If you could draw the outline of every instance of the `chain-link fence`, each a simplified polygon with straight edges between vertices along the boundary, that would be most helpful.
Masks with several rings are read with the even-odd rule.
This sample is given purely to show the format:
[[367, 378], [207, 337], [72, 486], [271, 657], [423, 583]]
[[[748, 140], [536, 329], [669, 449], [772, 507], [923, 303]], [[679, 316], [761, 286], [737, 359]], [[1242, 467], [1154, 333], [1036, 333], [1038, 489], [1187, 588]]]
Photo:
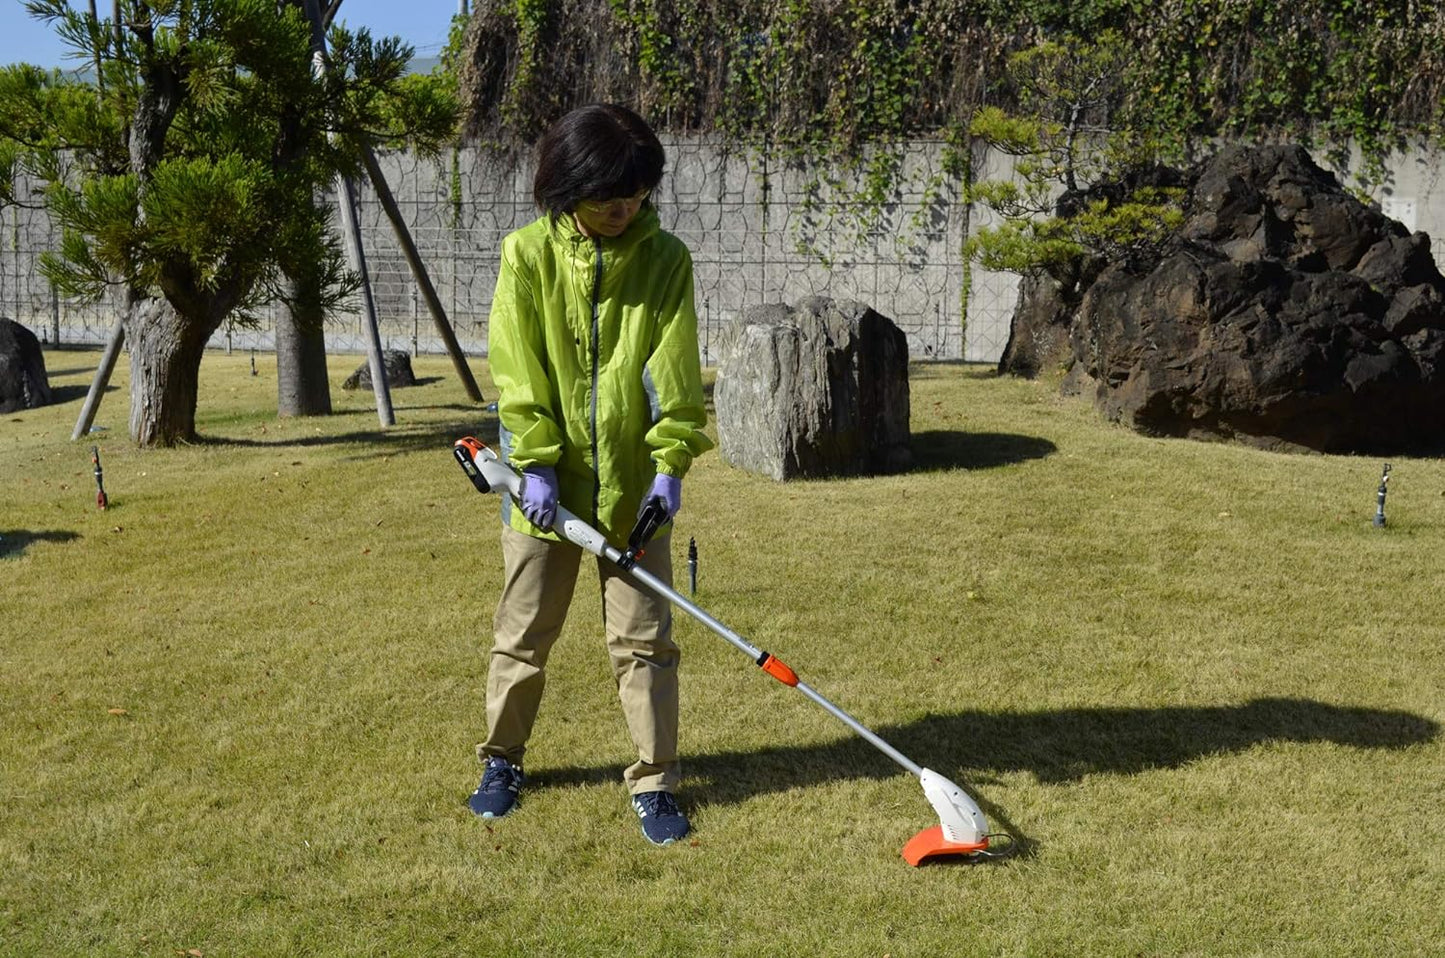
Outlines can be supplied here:
[[[906, 332], [914, 357], [995, 361], [1005, 347], [1017, 278], [967, 268], [961, 254], [969, 212], [942, 171], [942, 146], [915, 142], [904, 150], [900, 189], [881, 207], [849, 201], [863, 190], [858, 178], [725, 149], [708, 139], [669, 140], [668, 173], [655, 199], [664, 227], [685, 242], [693, 254], [703, 362], [717, 362], [716, 345], [724, 328], [747, 306], [817, 295], [862, 301], [892, 319]], [[529, 162], [512, 163], [472, 149], [459, 149], [430, 160], [403, 153], [380, 157], [389, 184], [461, 345], [470, 355], [486, 353], [487, 321], [503, 236], [533, 220]], [[0, 255], [0, 312], [30, 327], [45, 343], [105, 343], [118, 316], [115, 301], [84, 305], [58, 297], [38, 271], [39, 256], [59, 243], [44, 211], [11, 207], [3, 212], [4, 243]], [[359, 218], [383, 346], [418, 353], [443, 351], [440, 339], [379, 202], [364, 183], [359, 191]], [[271, 350], [273, 317], [264, 314], [258, 326], [225, 325], [216, 335], [213, 347]], [[335, 314], [327, 329], [328, 349], [335, 352], [364, 352], [363, 320], [356, 311]]]
[[[762, 154], [733, 152], [706, 138], [668, 140], [669, 171], [655, 199], [665, 228], [679, 236], [693, 252], [703, 362], [715, 364], [722, 330], [747, 306], [821, 295], [862, 301], [888, 316], [906, 332], [914, 358], [994, 362], [1005, 348], [1017, 292], [1017, 276], [968, 267], [961, 254], [968, 230], [987, 223], [986, 212], [963, 203], [944, 171], [942, 144], [913, 142], [903, 150], [899, 187], [882, 207], [853, 201], [867, 190], [865, 175], [781, 162]], [[403, 153], [380, 157], [385, 174], [460, 343], [470, 355], [486, 354], [487, 322], [503, 236], [533, 220], [529, 162], [510, 163], [473, 149], [459, 149], [430, 160]], [[86, 305], [58, 298], [38, 269], [39, 255], [58, 246], [59, 238], [43, 210], [11, 207], [0, 211], [0, 312], [31, 328], [45, 343], [104, 343], [118, 318], [116, 300]], [[384, 347], [424, 353], [444, 350], [379, 200], [362, 184], [359, 217]], [[1386, 211], [1414, 229], [1438, 235], [1445, 226], [1445, 199], [1438, 197], [1436, 155], [1422, 147], [1393, 159], [1388, 187], [1378, 199]], [[224, 326], [212, 341], [215, 347], [270, 350], [274, 317], [263, 315], [257, 327]], [[361, 316], [342, 311], [330, 320], [326, 341], [333, 352], [364, 352]], [[1008, 176], [1009, 158], [992, 153], [975, 159], [980, 177]], [[1438, 262], [1445, 261], [1444, 247], [1434, 250]]]

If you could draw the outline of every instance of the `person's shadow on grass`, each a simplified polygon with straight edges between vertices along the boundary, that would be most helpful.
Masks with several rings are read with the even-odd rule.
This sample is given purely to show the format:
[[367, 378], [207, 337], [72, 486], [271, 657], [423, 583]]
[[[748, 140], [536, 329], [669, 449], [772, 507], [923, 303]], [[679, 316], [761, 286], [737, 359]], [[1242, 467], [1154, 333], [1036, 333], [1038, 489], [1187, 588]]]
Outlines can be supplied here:
[[[1309, 700], [1266, 698], [1237, 705], [1148, 708], [1079, 708], [1030, 712], [967, 712], [928, 716], [907, 724], [875, 727], [874, 732], [915, 761], [965, 785], [994, 773], [1027, 771], [1046, 784], [1068, 783], [1092, 774], [1132, 774], [1158, 768], [1177, 768], [1202, 757], [1237, 752], [1268, 742], [1327, 743], [1362, 749], [1400, 749], [1434, 740], [1440, 732], [1437, 722], [1408, 712], [1333, 705]], [[702, 804], [735, 803], [759, 794], [815, 785], [843, 778], [882, 778], [899, 774], [899, 767], [861, 739], [850, 735], [829, 743], [686, 755], [683, 760], [686, 792]], [[537, 769], [530, 781], [538, 787], [617, 782], [622, 776], [622, 765]], [[1033, 843], [1009, 822], [1003, 810], [975, 794], [988, 817], [1014, 836], [1026, 855]]]

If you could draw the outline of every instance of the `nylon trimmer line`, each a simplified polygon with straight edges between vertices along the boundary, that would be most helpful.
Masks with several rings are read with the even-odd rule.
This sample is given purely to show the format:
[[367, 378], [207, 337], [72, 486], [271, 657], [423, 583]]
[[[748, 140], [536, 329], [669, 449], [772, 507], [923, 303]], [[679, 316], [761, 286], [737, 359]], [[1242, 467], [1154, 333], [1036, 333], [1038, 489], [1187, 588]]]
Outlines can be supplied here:
[[[762, 651], [635, 562], [653, 533], [667, 520], [665, 514], [649, 503], [631, 536], [626, 551], [611, 545], [603, 535], [560, 505], [552, 529], [587, 552], [618, 566], [647, 588], [671, 602], [745, 654], [772, 677], [804, 694], [920, 781], [924, 794], [939, 816], [939, 824], [921, 831], [905, 844], [901, 855], [913, 867], [933, 858], [957, 857], [978, 860], [1006, 857], [1017, 845], [1008, 835], [990, 834], [985, 816], [972, 798], [958, 785], [935, 771], [919, 765], [801, 680], [792, 669], [772, 654]], [[469, 437], [457, 441], [452, 448], [456, 459], [479, 492], [505, 492], [520, 500], [522, 477], [479, 440]], [[1001, 849], [991, 848], [991, 839], [1008, 838]]]

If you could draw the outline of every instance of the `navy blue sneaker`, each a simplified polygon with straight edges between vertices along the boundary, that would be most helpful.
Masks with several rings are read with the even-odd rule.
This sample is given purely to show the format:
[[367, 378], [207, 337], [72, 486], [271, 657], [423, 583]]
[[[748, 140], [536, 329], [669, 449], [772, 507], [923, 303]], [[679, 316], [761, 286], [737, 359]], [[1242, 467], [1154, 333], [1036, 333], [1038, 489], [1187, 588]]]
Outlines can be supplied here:
[[638, 793], [632, 797], [632, 806], [640, 821], [644, 835], [653, 844], [663, 846], [670, 844], [686, 836], [690, 830], [689, 821], [679, 808], [672, 794], [664, 791]]
[[503, 758], [494, 756], [487, 759], [483, 776], [479, 785], [469, 798], [469, 806], [474, 813], [483, 818], [499, 818], [508, 814], [517, 804], [519, 792], [524, 780], [523, 769], [519, 766], [515, 766]]

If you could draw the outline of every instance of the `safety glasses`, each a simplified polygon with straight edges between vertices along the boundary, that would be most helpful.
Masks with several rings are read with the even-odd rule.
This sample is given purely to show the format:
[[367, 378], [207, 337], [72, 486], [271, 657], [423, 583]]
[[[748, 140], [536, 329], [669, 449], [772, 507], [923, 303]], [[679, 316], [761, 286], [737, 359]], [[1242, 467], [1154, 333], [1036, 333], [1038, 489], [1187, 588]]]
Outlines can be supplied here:
[[639, 206], [647, 200], [651, 193], [651, 189], [644, 189], [629, 197], [622, 197], [604, 200], [583, 200], [579, 202], [579, 207], [590, 213], [601, 214], [609, 213], [626, 208]]

